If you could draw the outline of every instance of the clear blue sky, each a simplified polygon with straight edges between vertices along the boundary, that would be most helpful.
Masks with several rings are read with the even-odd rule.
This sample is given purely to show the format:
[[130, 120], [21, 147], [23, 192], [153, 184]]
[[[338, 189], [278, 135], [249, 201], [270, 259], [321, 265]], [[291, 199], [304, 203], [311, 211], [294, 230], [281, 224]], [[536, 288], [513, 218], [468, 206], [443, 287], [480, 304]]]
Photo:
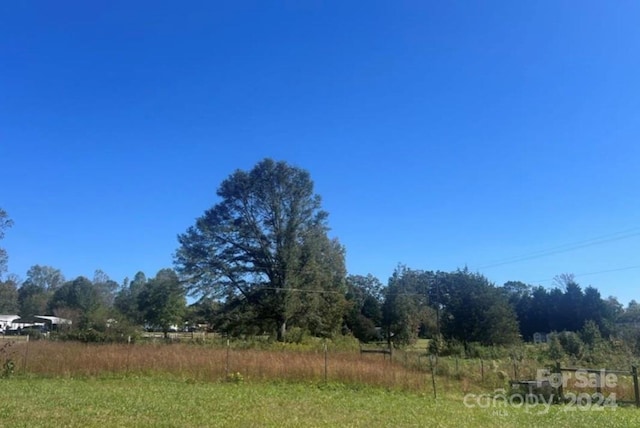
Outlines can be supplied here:
[[[582, 286], [594, 285], [606, 296], [640, 300], [640, 143], [640, 3], [635, 1], [369, 2], [318, 1], [246, 2], [5, 1], [0, 4], [0, 204], [16, 222], [1, 244], [9, 251], [9, 271], [24, 276], [30, 265], [45, 264], [60, 268], [69, 279], [101, 269], [119, 282], [141, 270], [150, 275], [171, 264], [177, 236], [215, 202], [218, 184], [237, 168], [247, 169], [266, 156], [308, 169], [330, 215], [331, 233], [346, 246], [349, 273], [375, 275], [385, 282], [399, 262], [417, 269], [450, 270], [467, 265], [499, 285], [510, 279], [549, 286], [554, 275], [573, 272]], [[547, 255], [495, 266], [496, 262], [540, 252]], [[589, 244], [560, 253], [550, 249], [581, 242]], [[584, 242], [601, 236], [614, 239]]]

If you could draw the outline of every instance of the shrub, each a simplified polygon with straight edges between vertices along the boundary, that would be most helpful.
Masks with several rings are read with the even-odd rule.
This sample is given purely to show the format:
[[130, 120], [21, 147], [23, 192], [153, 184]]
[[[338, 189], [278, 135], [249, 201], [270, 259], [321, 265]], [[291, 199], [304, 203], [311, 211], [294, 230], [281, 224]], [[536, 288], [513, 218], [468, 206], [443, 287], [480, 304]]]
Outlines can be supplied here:
[[12, 376], [14, 372], [15, 368], [15, 364], [11, 356], [10, 347], [12, 346], [12, 342], [8, 342], [0, 347], [0, 357], [4, 360], [2, 364], [2, 368], [0, 372], [0, 378], [8, 378]]
[[72, 329], [67, 331], [54, 333], [51, 337], [54, 339], [65, 341], [77, 341], [85, 343], [125, 343], [137, 341], [140, 337], [139, 331], [132, 327], [124, 326], [108, 328], [103, 331], [91, 328], [81, 329]]
[[447, 345], [442, 335], [437, 335], [431, 339], [428, 344], [427, 349], [427, 353], [435, 355], [443, 355], [446, 351]]
[[582, 357], [584, 349], [584, 344], [580, 338], [576, 333], [568, 331], [564, 331], [560, 333], [559, 332], [558, 337], [559, 341], [565, 353], [570, 356], [576, 359], [580, 359]]
[[549, 338], [547, 352], [549, 358], [553, 361], [560, 361], [564, 357], [565, 353], [557, 334], [553, 332]]
[[232, 383], [239, 384], [244, 382], [244, 378], [242, 374], [239, 372], [235, 372], [233, 373], [229, 373], [227, 376], [227, 381]]
[[465, 349], [462, 343], [455, 339], [450, 339], [446, 344], [445, 348], [442, 355], [448, 355], [462, 357], [465, 355]]

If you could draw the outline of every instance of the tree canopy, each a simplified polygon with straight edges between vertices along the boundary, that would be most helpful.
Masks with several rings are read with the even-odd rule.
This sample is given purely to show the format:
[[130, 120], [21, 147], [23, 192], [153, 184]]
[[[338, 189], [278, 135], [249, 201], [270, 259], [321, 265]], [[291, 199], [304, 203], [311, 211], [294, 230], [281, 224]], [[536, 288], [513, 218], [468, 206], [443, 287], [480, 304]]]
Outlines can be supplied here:
[[208, 210], [186, 232], [178, 237], [180, 245], [175, 256], [177, 270], [183, 278], [191, 295], [216, 298], [224, 302], [229, 315], [225, 321], [241, 320], [232, 313], [240, 307], [242, 315], [241, 324], [265, 330], [277, 330], [278, 339], [283, 339], [288, 325], [299, 327], [315, 334], [325, 335], [339, 329], [344, 308], [344, 279], [346, 275], [344, 264], [344, 250], [338, 241], [328, 238], [327, 214], [321, 207], [321, 197], [314, 193], [313, 183], [307, 171], [281, 162], [265, 159], [248, 171], [238, 170], [221, 183], [217, 193], [221, 201]]
[[163, 331], [166, 336], [171, 326], [176, 325], [180, 322], [185, 312], [186, 302], [184, 295], [184, 290], [181, 286], [177, 274], [171, 269], [162, 269], [157, 273], [155, 277], [148, 281], [142, 287], [137, 297], [139, 309], [145, 322], [149, 325], [158, 327]]
[[84, 277], [79, 277], [74, 280], [65, 283], [54, 292], [48, 305], [51, 312], [62, 317], [71, 319], [81, 328], [90, 327], [99, 320], [103, 323], [106, 319], [106, 313], [98, 312], [103, 308], [101, 296], [98, 288], [88, 279]]
[[439, 272], [416, 270], [400, 265], [395, 270], [389, 281], [383, 306], [383, 321], [389, 341], [400, 345], [414, 342], [418, 336], [452, 340], [467, 344], [471, 342], [477, 342], [487, 345], [500, 345], [513, 343], [519, 341], [518, 323], [514, 312], [506, 296], [483, 276], [465, 269], [459, 269], [453, 272]]
[[[413, 269], [399, 264], [384, 287], [375, 276], [347, 275], [344, 248], [338, 240], [329, 237], [328, 215], [315, 191], [309, 172], [281, 161], [264, 159], [249, 170], [237, 170], [224, 180], [217, 189], [218, 201], [178, 237], [179, 246], [174, 256], [175, 269], [162, 269], [150, 280], [141, 271], [120, 286], [99, 269], [91, 280], [83, 276], [67, 282], [59, 269], [43, 265], [31, 266], [23, 283], [14, 273], [6, 276], [7, 252], [0, 247], [0, 313], [19, 314], [23, 321], [34, 321], [34, 315], [53, 314], [72, 319], [74, 328], [105, 332], [115, 324], [159, 327], [166, 333], [170, 326], [186, 321], [192, 324], [209, 323], [208, 328], [231, 335], [274, 333], [279, 340], [301, 337], [300, 332], [329, 338], [342, 330], [363, 341], [387, 340], [397, 346], [410, 344], [419, 337], [432, 338], [430, 351], [459, 349], [461, 344], [508, 345], [533, 338], [535, 333], [562, 332], [554, 341], [572, 355], [580, 354], [579, 339], [588, 348], [596, 349], [605, 338], [621, 337], [640, 353], [640, 305], [632, 300], [626, 309], [613, 297], [603, 299], [597, 289], [591, 286], [582, 287], [571, 274], [557, 275], [553, 289], [512, 280], [498, 288], [481, 274], [471, 272], [466, 268], [450, 272]], [[5, 210], [0, 209], [0, 241], [12, 222]], [[200, 299], [188, 309], [185, 298], [187, 293]]]
[[60, 270], [50, 266], [40, 265], [33, 265], [27, 272], [27, 278], [18, 290], [18, 301], [20, 314], [23, 319], [31, 319], [35, 315], [41, 315], [48, 312], [49, 302], [54, 294], [65, 282], [64, 276]]
[[366, 342], [382, 338], [379, 328], [382, 324], [382, 304], [384, 300], [383, 287], [382, 283], [372, 275], [370, 274], [366, 276], [358, 275], [349, 275], [346, 282], [347, 286], [347, 292], [346, 297], [349, 305], [345, 317], [345, 327], [358, 339]]
[[604, 300], [597, 289], [589, 285], [583, 289], [576, 281], [574, 276], [569, 274], [562, 274], [555, 278], [555, 287], [550, 289], [539, 286], [531, 286], [520, 282], [510, 281], [504, 284], [501, 290], [515, 311], [520, 325], [520, 331], [524, 339], [531, 340], [536, 332], [547, 333], [553, 331], [570, 331], [577, 332], [589, 321], [593, 321], [598, 327], [601, 332], [608, 335], [613, 332], [617, 317], [622, 321], [629, 312], [624, 313], [616, 300], [612, 298]]

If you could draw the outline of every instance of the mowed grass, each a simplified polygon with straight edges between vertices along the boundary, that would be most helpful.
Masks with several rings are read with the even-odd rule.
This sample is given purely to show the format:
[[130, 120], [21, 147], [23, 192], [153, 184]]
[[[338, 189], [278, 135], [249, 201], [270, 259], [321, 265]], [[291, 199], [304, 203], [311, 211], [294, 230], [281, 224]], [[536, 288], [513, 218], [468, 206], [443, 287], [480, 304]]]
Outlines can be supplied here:
[[634, 408], [625, 408], [582, 411], [554, 405], [547, 414], [538, 414], [543, 410], [506, 407], [500, 409], [468, 408], [463, 403], [462, 396], [449, 395], [435, 399], [429, 395], [372, 387], [356, 387], [339, 384], [292, 383], [288, 382], [275, 383], [267, 382], [245, 383], [180, 381], [159, 376], [112, 378], [15, 378], [0, 380], [0, 426], [7, 427], [235, 427], [400, 427], [404, 426], [455, 427], [630, 427], [640, 425], [640, 411]]

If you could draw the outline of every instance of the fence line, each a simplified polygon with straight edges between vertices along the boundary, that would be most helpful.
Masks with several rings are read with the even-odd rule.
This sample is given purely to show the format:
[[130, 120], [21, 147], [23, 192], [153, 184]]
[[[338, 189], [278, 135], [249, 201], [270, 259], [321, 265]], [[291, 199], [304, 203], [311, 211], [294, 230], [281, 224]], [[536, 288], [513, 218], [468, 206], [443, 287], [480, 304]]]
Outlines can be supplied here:
[[[149, 343], [134, 344], [90, 345], [71, 342], [35, 341], [28, 342], [28, 336], [8, 336], [1, 339], [15, 342], [17, 346], [10, 349], [12, 359], [23, 364], [18, 364], [24, 372], [53, 374], [62, 372], [94, 375], [102, 370], [98, 362], [109, 359], [106, 371], [130, 373], [150, 371], [181, 371], [197, 379], [221, 379], [237, 381], [238, 376], [257, 379], [283, 378], [288, 379], [366, 383], [404, 388], [421, 388], [424, 392], [433, 389], [433, 396], [437, 397], [437, 380], [459, 380], [462, 391], [470, 385], [479, 385], [490, 390], [506, 386], [512, 382], [531, 382], [542, 368], [554, 369], [550, 366], [544, 367], [535, 359], [520, 358], [516, 360], [507, 356], [500, 358], [462, 358], [458, 356], [439, 357], [416, 350], [393, 350], [388, 348], [363, 346], [347, 351], [330, 346], [329, 342], [323, 341], [305, 348], [288, 347], [259, 349], [248, 347], [253, 343], [224, 339], [199, 346], [176, 342], [167, 346]], [[635, 366], [628, 370], [590, 369], [556, 366], [556, 371], [567, 372], [582, 370], [599, 378], [609, 373], [624, 376], [617, 390], [621, 403], [633, 403], [640, 408], [640, 397], [637, 370]], [[0, 364], [10, 354], [0, 355]]]

